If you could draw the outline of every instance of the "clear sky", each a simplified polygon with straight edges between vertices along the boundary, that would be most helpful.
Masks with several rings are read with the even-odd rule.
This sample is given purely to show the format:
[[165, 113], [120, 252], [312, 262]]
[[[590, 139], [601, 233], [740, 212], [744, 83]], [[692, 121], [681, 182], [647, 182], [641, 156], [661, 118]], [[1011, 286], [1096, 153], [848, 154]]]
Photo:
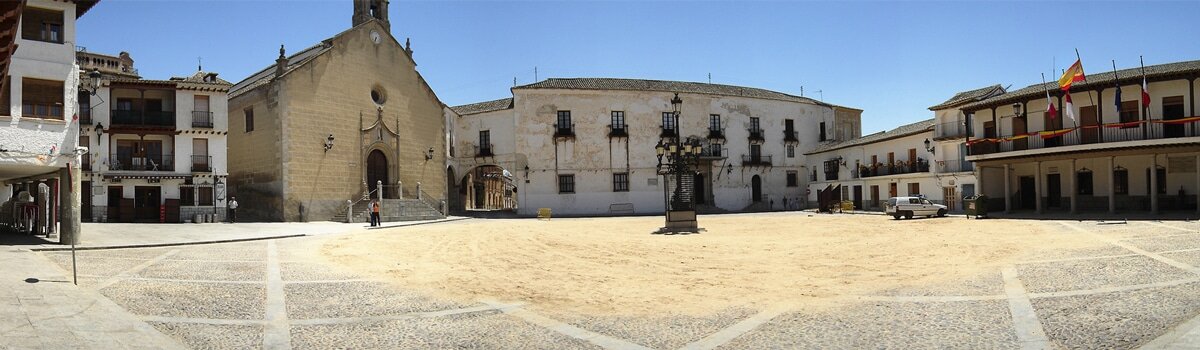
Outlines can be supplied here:
[[[863, 109], [863, 135], [932, 117], [927, 109], [958, 92], [998, 83], [1016, 88], [1040, 82], [1040, 75], [1071, 65], [1078, 47], [1087, 73], [1111, 71], [1113, 59], [1119, 68], [1137, 67], [1139, 54], [1150, 64], [1200, 59], [1199, 2], [677, 2], [583, 2], [573, 1], [479, 2], [391, 0], [390, 9], [392, 32], [401, 41], [410, 37], [419, 70], [445, 104], [457, 105], [509, 97], [513, 79], [525, 84], [547, 77], [616, 77], [707, 82], [748, 86], [810, 96], [832, 103]], [[199, 56], [205, 68], [234, 83], [274, 62], [280, 43], [293, 53], [351, 27], [351, 1], [137, 1], [103, 0], [78, 22], [78, 45], [99, 53], [130, 52], [144, 78], [162, 79], [194, 73]]]

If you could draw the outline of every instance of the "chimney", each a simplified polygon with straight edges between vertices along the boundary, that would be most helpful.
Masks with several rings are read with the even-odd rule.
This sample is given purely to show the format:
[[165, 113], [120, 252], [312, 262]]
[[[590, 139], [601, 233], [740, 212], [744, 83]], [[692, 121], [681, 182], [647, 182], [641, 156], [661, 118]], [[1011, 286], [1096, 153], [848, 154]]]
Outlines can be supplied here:
[[279, 51], [279, 56], [276, 61], [275, 76], [277, 79], [283, 75], [285, 71], [288, 64], [288, 60], [285, 55], [285, 50], [282, 44]]

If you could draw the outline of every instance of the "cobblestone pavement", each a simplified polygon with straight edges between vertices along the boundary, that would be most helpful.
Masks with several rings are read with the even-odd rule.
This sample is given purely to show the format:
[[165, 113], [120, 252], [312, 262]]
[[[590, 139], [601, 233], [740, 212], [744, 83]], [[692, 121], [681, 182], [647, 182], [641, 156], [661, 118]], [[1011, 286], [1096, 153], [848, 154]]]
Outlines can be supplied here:
[[[504, 301], [454, 302], [378, 282], [303, 258], [318, 244], [306, 238], [173, 247], [87, 251], [79, 253], [81, 285], [104, 295], [162, 333], [188, 347], [302, 349], [349, 348], [554, 348], [672, 349], [847, 348], [961, 348], [984, 349], [1048, 348], [1088, 349], [1181, 348], [1200, 346], [1200, 222], [1132, 222], [1116, 225], [1074, 221], [1046, 221], [1064, 234], [1089, 236], [1107, 246], [1060, 252], [946, 284], [899, 288], [869, 295], [839, 297], [837, 306], [814, 311], [801, 307], [734, 307], [706, 315], [596, 316]], [[68, 252], [41, 252], [66, 270], [71, 266]]]

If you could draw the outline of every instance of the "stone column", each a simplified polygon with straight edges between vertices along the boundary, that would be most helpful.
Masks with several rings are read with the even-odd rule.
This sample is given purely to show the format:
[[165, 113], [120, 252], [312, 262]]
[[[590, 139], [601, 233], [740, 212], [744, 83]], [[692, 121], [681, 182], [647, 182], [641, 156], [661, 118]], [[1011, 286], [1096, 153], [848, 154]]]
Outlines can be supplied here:
[[1070, 200], [1070, 214], [1077, 214], [1077, 198], [1078, 188], [1076, 170], [1076, 160], [1072, 158], [1071, 162], [1070, 171], [1068, 176], [1071, 184], [1069, 196]]
[[60, 185], [59, 196], [60, 209], [59, 209], [61, 224], [59, 234], [59, 240], [60, 244], [79, 244], [81, 241], [80, 233], [81, 211], [81, 197], [80, 199], [81, 188], [80, 173], [79, 168], [73, 166], [59, 170]]
[[1036, 213], [1041, 215], [1043, 212], [1043, 202], [1041, 197], [1042, 191], [1042, 175], [1041, 162], [1035, 162], [1035, 194], [1034, 192]]
[[[1108, 214], [1115, 214], [1115, 181], [1114, 177], [1115, 161], [1115, 156], [1110, 156], [1107, 163], [1108, 179]], [[1198, 175], [1198, 182], [1200, 182], [1200, 175]], [[1199, 155], [1197, 159], [1200, 159]]]
[[1157, 153], [1152, 156], [1151, 170], [1149, 175], [1150, 177], [1150, 206], [1152, 214], [1158, 214], [1158, 197], [1157, 166]]
[[1004, 164], [1003, 179], [1003, 185], [1005, 209], [1005, 213], [1009, 213], [1011, 210], [1011, 201], [1010, 178], [1010, 168], [1009, 164]]

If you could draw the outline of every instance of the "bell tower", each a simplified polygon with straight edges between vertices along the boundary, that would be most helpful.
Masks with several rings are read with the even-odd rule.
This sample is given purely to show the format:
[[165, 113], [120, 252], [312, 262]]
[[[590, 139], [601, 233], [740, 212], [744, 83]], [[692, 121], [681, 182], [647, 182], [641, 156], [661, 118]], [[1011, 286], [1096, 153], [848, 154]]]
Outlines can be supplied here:
[[354, 13], [352, 19], [352, 25], [357, 26], [373, 19], [380, 21], [386, 29], [390, 32], [390, 24], [388, 20], [388, 0], [353, 0]]

